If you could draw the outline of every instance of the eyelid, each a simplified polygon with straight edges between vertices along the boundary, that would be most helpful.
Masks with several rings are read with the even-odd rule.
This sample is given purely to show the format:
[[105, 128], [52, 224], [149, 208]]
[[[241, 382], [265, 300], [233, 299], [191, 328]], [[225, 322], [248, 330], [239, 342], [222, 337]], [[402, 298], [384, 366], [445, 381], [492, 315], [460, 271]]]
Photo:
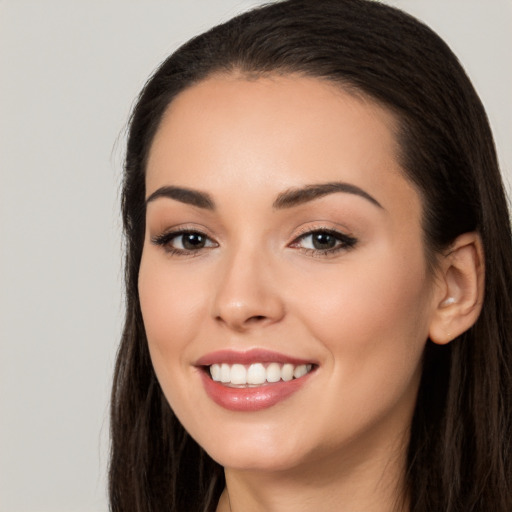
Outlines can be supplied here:
[[[208, 234], [206, 229], [187, 225], [177, 227], [169, 228], [158, 234], [150, 237], [150, 240], [152, 244], [163, 248], [168, 254], [180, 256], [197, 256], [206, 251], [219, 246], [219, 244], [212, 236]], [[197, 234], [203, 237], [212, 243], [206, 246], [200, 247], [196, 249], [182, 249], [170, 246], [170, 243], [175, 239], [186, 234]]]
[[293, 236], [293, 241], [310, 234], [318, 232], [324, 232], [328, 233], [345, 238], [355, 238], [351, 231], [345, 226], [338, 224], [333, 226], [332, 223], [325, 223], [321, 221], [316, 222], [318, 223], [308, 223], [299, 227], [296, 232]]
[[183, 233], [198, 233], [213, 240], [216, 239], [215, 238], [209, 229], [204, 226], [200, 224], [190, 223], [186, 223], [170, 224], [170, 223], [164, 227], [155, 226], [155, 229], [150, 229], [150, 233], [152, 231], [156, 233], [150, 236], [150, 241], [156, 240], [163, 237], [173, 235], [177, 236]]
[[[347, 251], [353, 248], [359, 241], [352, 235], [343, 230], [322, 224], [323, 225], [314, 225], [302, 226], [295, 235], [293, 239], [287, 246], [299, 250], [308, 255], [322, 257], [333, 256], [339, 252]], [[162, 248], [167, 254], [182, 256], [197, 256], [220, 245], [213, 236], [208, 233], [209, 230], [202, 227], [187, 225], [181, 225], [169, 228], [158, 234], [150, 237], [151, 243]], [[301, 241], [318, 233], [327, 234], [333, 237], [336, 241], [335, 246], [330, 248], [301, 247]], [[171, 242], [180, 236], [187, 234], [197, 234], [206, 239], [206, 245], [195, 248], [188, 248], [172, 247]]]
[[[306, 254], [312, 256], [323, 257], [333, 256], [340, 252], [347, 251], [355, 247], [358, 241], [355, 237], [335, 228], [319, 225], [315, 226], [310, 226], [302, 228], [289, 245], [289, 247], [295, 248], [302, 251]], [[315, 234], [316, 233], [323, 233], [328, 234], [337, 239], [339, 243], [335, 247], [327, 249], [322, 249], [299, 247], [298, 242], [306, 238]]]

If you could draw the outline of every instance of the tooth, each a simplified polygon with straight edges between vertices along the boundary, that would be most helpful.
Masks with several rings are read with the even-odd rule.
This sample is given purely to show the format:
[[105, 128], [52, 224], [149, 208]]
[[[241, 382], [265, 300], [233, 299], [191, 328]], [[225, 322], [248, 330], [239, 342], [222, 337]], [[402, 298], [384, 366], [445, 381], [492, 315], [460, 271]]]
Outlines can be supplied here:
[[278, 382], [281, 378], [281, 368], [279, 364], [277, 363], [270, 363], [266, 370], [266, 380], [270, 383]]
[[283, 381], [289, 381], [293, 379], [294, 373], [294, 366], [291, 364], [284, 364], [281, 371], [281, 377]]
[[240, 385], [247, 384], [247, 372], [244, 366], [240, 364], [234, 364], [231, 368], [230, 374], [230, 378], [231, 384]]
[[266, 371], [264, 367], [261, 363], [258, 363], [250, 365], [247, 371], [247, 384], [263, 384], [266, 380]]
[[212, 364], [210, 368], [210, 372], [211, 376], [214, 381], [220, 381], [221, 379], [221, 368], [219, 364]]
[[221, 366], [220, 376], [220, 380], [222, 383], [226, 383], [230, 382], [230, 367], [228, 364], [224, 363]]
[[213, 380], [227, 384], [240, 385], [257, 385], [264, 384], [266, 381], [270, 383], [275, 383], [281, 380], [286, 382], [295, 378], [299, 378], [305, 375], [312, 370], [313, 364], [304, 364], [296, 366], [292, 364], [288, 363], [282, 365], [276, 362], [268, 364], [267, 368], [261, 363], [253, 363], [247, 367], [241, 364], [230, 365], [226, 363], [221, 364], [217, 363], [211, 365], [209, 371]]
[[308, 372], [307, 367], [306, 365], [300, 365], [296, 367], [293, 374], [295, 378], [299, 378], [303, 376]]

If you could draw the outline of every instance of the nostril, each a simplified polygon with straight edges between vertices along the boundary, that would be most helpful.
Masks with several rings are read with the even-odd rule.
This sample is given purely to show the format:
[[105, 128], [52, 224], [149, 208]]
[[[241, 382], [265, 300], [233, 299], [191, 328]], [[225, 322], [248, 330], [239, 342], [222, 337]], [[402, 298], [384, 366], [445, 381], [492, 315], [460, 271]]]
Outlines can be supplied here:
[[245, 318], [240, 318], [224, 317], [220, 315], [216, 317], [216, 320], [222, 323], [225, 323], [233, 328], [237, 330], [245, 330], [243, 329], [259, 326], [263, 326], [268, 320], [269, 322], [269, 317], [265, 315], [256, 315], [248, 316]]
[[262, 315], [256, 315], [249, 318], [248, 321], [252, 321], [256, 322], [260, 321], [265, 320], [266, 317]]

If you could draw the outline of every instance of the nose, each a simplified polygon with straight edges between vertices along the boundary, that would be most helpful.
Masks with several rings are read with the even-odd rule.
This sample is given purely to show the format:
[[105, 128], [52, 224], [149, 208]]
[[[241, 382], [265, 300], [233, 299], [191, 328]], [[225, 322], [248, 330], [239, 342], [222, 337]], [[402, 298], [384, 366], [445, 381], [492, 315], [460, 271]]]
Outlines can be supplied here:
[[273, 324], [280, 321], [285, 316], [285, 308], [270, 258], [264, 258], [261, 251], [245, 252], [240, 251], [224, 261], [216, 280], [218, 284], [213, 303], [213, 315], [216, 321], [236, 331], [241, 332]]

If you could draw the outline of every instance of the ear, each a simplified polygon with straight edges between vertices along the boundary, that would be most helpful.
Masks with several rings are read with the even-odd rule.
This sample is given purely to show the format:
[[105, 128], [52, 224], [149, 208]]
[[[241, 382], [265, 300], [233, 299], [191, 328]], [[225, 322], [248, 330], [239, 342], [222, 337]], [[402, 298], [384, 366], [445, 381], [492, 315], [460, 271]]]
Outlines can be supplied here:
[[438, 268], [436, 287], [434, 295], [434, 312], [431, 318], [429, 337], [435, 344], [446, 344], [470, 328], [476, 321], [481, 311], [484, 293], [485, 270], [483, 249], [480, 237], [476, 232], [462, 234], [457, 238], [446, 253], [442, 255]]

